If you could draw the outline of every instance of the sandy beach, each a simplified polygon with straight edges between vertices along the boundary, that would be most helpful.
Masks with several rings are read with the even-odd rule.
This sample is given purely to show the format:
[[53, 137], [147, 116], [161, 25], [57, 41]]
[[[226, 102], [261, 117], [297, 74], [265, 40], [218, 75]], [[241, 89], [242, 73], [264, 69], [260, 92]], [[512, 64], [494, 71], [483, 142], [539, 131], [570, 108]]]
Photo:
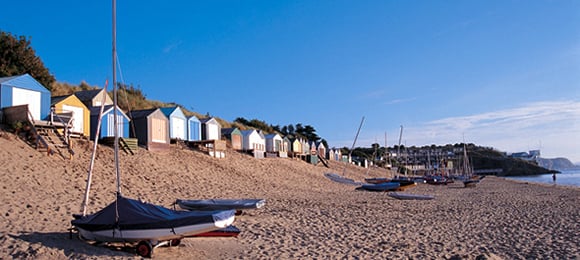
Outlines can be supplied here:
[[[329, 172], [343, 174], [344, 164], [330, 161], [330, 168], [311, 165], [301, 161], [285, 158], [256, 159], [230, 150], [224, 159], [214, 159], [203, 153], [175, 146], [168, 152], [154, 153], [141, 149], [133, 156], [121, 152], [122, 195], [170, 207], [176, 199], [232, 198], [263, 198], [267, 200], [265, 207], [250, 211], [236, 218], [234, 225], [243, 230], [237, 238], [187, 238], [177, 247], [161, 247], [156, 249], [153, 257], [160, 259], [535, 259], [580, 259], [580, 188], [517, 182], [498, 177], [487, 177], [474, 188], [464, 188], [458, 183], [445, 186], [418, 185], [404, 192], [434, 195], [436, 199], [428, 201], [404, 201], [391, 198], [385, 193], [355, 191], [354, 187], [330, 181], [323, 174]], [[0, 131], [0, 194], [2, 201], [0, 207], [2, 227], [0, 235], [0, 258], [57, 259], [139, 259], [129, 247], [111, 248], [91, 245], [68, 235], [73, 213], [80, 213], [90, 157], [91, 142], [76, 140], [74, 160], [68, 160], [57, 155], [49, 156], [35, 150], [9, 133]], [[113, 201], [115, 194], [115, 182], [112, 147], [99, 146], [90, 198], [89, 212], [94, 212]], [[348, 166], [344, 175], [360, 182], [366, 177], [384, 177], [387, 172]]]

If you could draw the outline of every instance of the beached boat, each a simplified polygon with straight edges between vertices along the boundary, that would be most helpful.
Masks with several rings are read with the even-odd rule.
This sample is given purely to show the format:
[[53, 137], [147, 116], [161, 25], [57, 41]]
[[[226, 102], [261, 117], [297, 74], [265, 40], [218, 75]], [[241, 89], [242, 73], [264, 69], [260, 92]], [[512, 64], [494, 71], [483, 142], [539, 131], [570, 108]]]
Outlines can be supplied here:
[[443, 176], [439, 176], [435, 175], [437, 176], [427, 176], [425, 177], [425, 181], [427, 184], [436, 185], [446, 185], [453, 182], [454, 181]]
[[213, 199], [191, 200], [183, 200], [177, 199], [175, 204], [179, 205], [180, 208], [187, 210], [196, 210], [200, 211], [217, 210], [235, 210], [239, 211], [249, 209], [257, 209], [263, 207], [265, 204], [265, 199]]
[[325, 173], [324, 175], [331, 180], [335, 182], [336, 182], [349, 185], [358, 186], [362, 185], [365, 183], [359, 182], [357, 182], [352, 179], [341, 176], [335, 173]]
[[119, 195], [116, 200], [101, 210], [91, 215], [81, 216], [71, 222], [78, 230], [82, 239], [100, 242], [134, 242], [149, 241], [152, 245], [156, 245], [163, 241], [170, 241], [174, 243], [183, 238], [227, 227], [233, 223], [235, 210], [223, 211], [179, 211], [123, 197]]
[[397, 178], [392, 179], [386, 178], [366, 178], [365, 181], [366, 182], [370, 184], [394, 183], [398, 183], [399, 185], [398, 189], [400, 190], [404, 190], [410, 187], [416, 186], [416, 184], [413, 180]]
[[[151, 257], [154, 248], [163, 245], [175, 246], [180, 243], [182, 238], [211, 231], [229, 226], [233, 223], [235, 216], [235, 210], [219, 211], [202, 211], [196, 212], [172, 210], [164, 207], [126, 198], [121, 195], [121, 184], [119, 160], [119, 127], [114, 127], [114, 159], [116, 175], [117, 195], [114, 201], [104, 208], [90, 215], [86, 214], [97, 142], [94, 143], [92, 158], [90, 162], [85, 195], [83, 202], [82, 214], [72, 216], [75, 218], [71, 221], [74, 230], [78, 231], [79, 238], [103, 244], [114, 243], [136, 243], [136, 253], [143, 257]], [[114, 114], [117, 114], [117, 110], [116, 57], [116, 1], [113, 0], [113, 56]], [[118, 117], [113, 117], [114, 125], [118, 125]], [[99, 127], [103, 108], [101, 105], [101, 114], [99, 114]], [[105, 90], [103, 95], [107, 95]]]
[[406, 189], [417, 185], [415, 182], [415, 181], [408, 179], [394, 179], [390, 181], [396, 183], [398, 183], [400, 184], [399, 190], [404, 190]]
[[462, 167], [462, 174], [464, 187], [475, 187], [477, 183], [479, 183], [480, 178], [476, 176], [474, 176], [473, 171], [473, 169], [468, 156], [467, 151], [467, 147], [465, 143], [464, 144], [463, 150]]
[[430, 195], [408, 194], [410, 193], [389, 192], [388, 195], [396, 199], [403, 200], [430, 200], [434, 199], [434, 196]]
[[376, 178], [365, 178], [365, 182], [368, 183], [373, 184], [377, 184], [381, 183], [390, 182], [391, 180], [390, 178], [378, 177]]
[[357, 188], [355, 189], [359, 190], [376, 191], [392, 191], [397, 190], [400, 186], [400, 184], [395, 182], [384, 182], [386, 183], [374, 184], [364, 184]]

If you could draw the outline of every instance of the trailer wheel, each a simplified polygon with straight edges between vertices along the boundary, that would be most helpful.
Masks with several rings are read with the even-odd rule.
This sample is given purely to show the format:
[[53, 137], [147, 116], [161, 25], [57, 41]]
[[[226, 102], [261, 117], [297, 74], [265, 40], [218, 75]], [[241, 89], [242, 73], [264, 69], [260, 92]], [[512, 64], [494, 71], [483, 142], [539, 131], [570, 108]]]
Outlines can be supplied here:
[[170, 246], [172, 246], [172, 247], [180, 245], [181, 241], [181, 239], [174, 239], [170, 240]]
[[153, 247], [150, 242], [146, 241], [141, 241], [137, 244], [136, 248], [136, 252], [139, 256], [147, 258], [151, 258], [153, 249]]

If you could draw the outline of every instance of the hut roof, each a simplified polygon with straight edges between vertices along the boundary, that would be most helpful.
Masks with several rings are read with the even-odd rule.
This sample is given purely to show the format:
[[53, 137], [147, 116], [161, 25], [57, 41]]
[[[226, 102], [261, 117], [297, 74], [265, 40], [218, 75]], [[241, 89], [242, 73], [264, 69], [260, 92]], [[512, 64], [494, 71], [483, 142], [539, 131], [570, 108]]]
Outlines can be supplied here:
[[216, 120], [212, 117], [207, 117], [209, 118], [204, 118], [200, 119], [200, 122], [205, 124], [206, 123], [213, 120], [214, 121], [217, 123], [218, 123], [217, 120]]
[[221, 131], [222, 135], [230, 135], [237, 130], [238, 130], [239, 133], [239, 130], [237, 128], [233, 127], [234, 128], [222, 128]]
[[66, 99], [72, 95], [64, 95], [62, 96], [55, 96], [51, 97], [51, 105], [54, 105]]
[[76, 95], [78, 99], [84, 102], [87, 101], [89, 101], [95, 98], [103, 89], [96, 89], [92, 90], [88, 90], [78, 91], [74, 93], [75, 97]]
[[168, 117], [175, 111], [180, 107], [176, 106], [173, 106], [175, 107], [164, 107], [160, 108], [161, 112], [163, 112], [163, 114], [164, 114]]
[[4, 77], [0, 78], [0, 85], [7, 85], [15, 87], [27, 89], [36, 91], [41, 92], [50, 92], [49, 90], [37, 81], [31, 76], [28, 74], [24, 74], [20, 75], [12, 76], [8, 77]]
[[131, 118], [135, 119], [144, 118], [148, 116], [157, 110], [159, 108], [153, 108], [149, 109], [139, 110], [132, 111], [130, 112]]

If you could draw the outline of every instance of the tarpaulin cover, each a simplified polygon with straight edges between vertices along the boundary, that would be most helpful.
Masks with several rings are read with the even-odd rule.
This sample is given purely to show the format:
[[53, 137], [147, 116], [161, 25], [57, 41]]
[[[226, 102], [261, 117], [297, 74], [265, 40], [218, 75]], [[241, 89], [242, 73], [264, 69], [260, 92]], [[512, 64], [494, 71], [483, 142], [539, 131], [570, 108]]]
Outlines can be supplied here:
[[[93, 231], [106, 230], [116, 228], [122, 230], [155, 229], [153, 228], [170, 228], [207, 223], [214, 223], [214, 214], [219, 212], [213, 211], [207, 211], [203, 212], [193, 211], [177, 211], [160, 206], [139, 201], [119, 196], [116, 201], [96, 213], [79, 218], [72, 221], [72, 225], [86, 230]], [[116, 218], [116, 207], [118, 210], [118, 222]]]

